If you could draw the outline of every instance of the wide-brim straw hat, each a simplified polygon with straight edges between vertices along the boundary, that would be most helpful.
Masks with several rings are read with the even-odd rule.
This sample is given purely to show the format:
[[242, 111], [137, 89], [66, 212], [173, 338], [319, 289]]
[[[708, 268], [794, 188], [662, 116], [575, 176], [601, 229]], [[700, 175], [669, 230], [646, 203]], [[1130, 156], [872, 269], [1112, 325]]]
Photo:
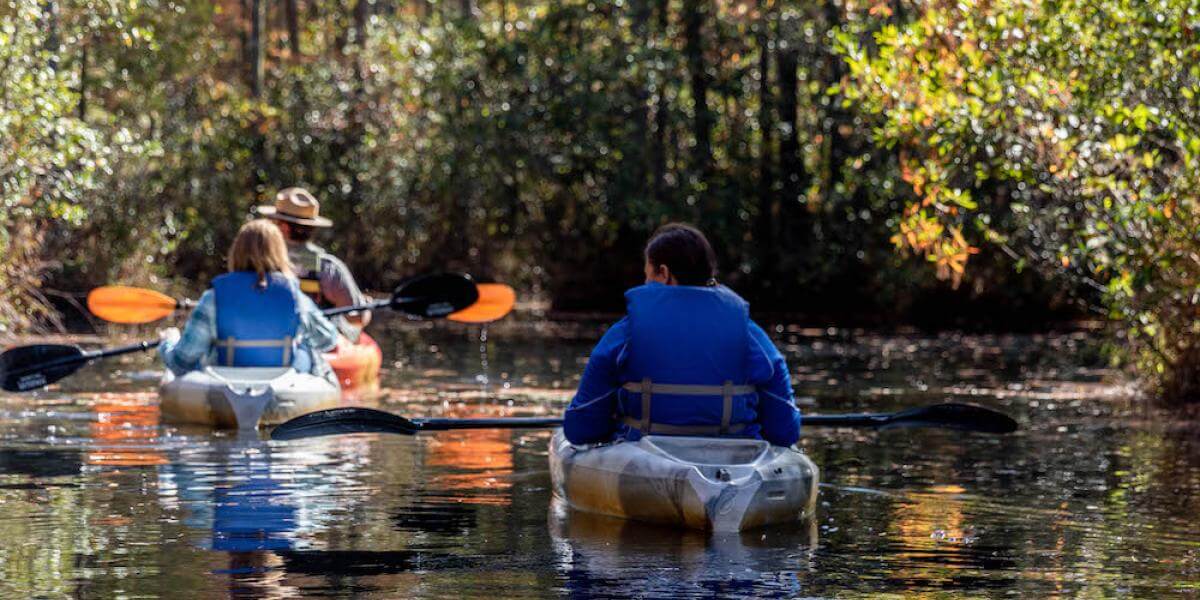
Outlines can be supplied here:
[[319, 215], [320, 204], [313, 195], [303, 188], [292, 187], [284, 189], [277, 193], [274, 206], [258, 206], [256, 210], [257, 214], [269, 218], [312, 227], [332, 227], [332, 221]]

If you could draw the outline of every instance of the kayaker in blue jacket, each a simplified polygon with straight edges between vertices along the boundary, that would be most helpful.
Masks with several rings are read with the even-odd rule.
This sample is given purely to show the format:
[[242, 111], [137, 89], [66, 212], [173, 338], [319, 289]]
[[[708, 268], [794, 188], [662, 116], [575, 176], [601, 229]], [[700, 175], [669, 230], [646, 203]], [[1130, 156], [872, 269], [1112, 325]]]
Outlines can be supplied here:
[[229, 273], [214, 278], [211, 288], [201, 296], [182, 334], [175, 327], [164, 330], [159, 351], [167, 367], [177, 375], [206, 366], [292, 366], [297, 370], [336, 380], [320, 353], [336, 347], [338, 330], [302, 291], [289, 263], [286, 244], [279, 229], [266, 219], [257, 219], [246, 224], [240, 229], [232, 245], [228, 258]]
[[715, 254], [701, 231], [682, 223], [660, 227], [644, 248], [646, 284], [626, 291], [627, 315], [608, 330], [592, 352], [576, 394], [565, 414], [563, 429], [568, 441], [577, 444], [605, 442], [620, 438], [635, 440], [646, 434], [763, 438], [775, 445], [790, 446], [799, 439], [800, 414], [795, 405], [786, 361], [763, 330], [749, 318], [748, 303], [727, 287], [717, 284]]

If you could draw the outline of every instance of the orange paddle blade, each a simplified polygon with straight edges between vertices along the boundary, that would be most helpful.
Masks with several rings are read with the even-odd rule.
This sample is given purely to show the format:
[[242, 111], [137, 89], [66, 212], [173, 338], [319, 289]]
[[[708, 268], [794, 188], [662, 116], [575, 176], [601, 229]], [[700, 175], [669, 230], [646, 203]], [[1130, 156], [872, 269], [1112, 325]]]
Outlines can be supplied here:
[[104, 320], [117, 323], [132, 324], [147, 323], [161, 319], [172, 314], [178, 307], [178, 302], [173, 298], [152, 290], [126, 286], [105, 286], [96, 289], [89, 293], [87, 300], [88, 309], [95, 315]]
[[474, 304], [460, 311], [450, 314], [447, 318], [453, 321], [467, 323], [484, 323], [494, 321], [504, 317], [512, 310], [516, 299], [515, 291], [510, 286], [503, 284], [477, 284], [479, 298]]

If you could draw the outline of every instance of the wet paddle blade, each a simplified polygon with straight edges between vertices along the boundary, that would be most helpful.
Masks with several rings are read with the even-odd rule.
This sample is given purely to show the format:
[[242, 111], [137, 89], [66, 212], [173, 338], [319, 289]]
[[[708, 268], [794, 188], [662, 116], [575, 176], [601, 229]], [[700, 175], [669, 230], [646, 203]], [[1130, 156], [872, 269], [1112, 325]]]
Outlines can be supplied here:
[[271, 433], [272, 440], [289, 440], [312, 437], [358, 433], [385, 433], [411, 435], [419, 432], [419, 426], [411, 421], [395, 414], [367, 408], [349, 407], [324, 410], [306, 414], [288, 421], [276, 427]]
[[179, 306], [175, 299], [153, 290], [126, 286], [105, 286], [96, 289], [89, 293], [87, 300], [88, 309], [99, 318], [110, 322], [128, 324], [139, 324], [152, 322], [171, 315]]
[[974, 405], [958, 403], [944, 403], [901, 411], [890, 416], [880, 429], [912, 427], [932, 427], [977, 432], [1000, 434], [1012, 433], [1018, 429], [1017, 422], [1003, 413]]
[[465, 323], [485, 323], [495, 321], [502, 318], [512, 311], [516, 298], [515, 291], [509, 285], [492, 283], [493, 284], [480, 284], [476, 286], [480, 297], [475, 303], [464, 309], [449, 315], [448, 320]]
[[443, 273], [420, 276], [403, 283], [394, 292], [391, 305], [393, 309], [415, 316], [426, 318], [441, 318], [471, 306], [479, 299], [479, 293], [474, 282], [467, 274]]
[[44, 344], [17, 347], [9, 349], [0, 354], [0, 381], [4, 390], [11, 392], [22, 392], [40, 388], [55, 382], [73, 373], [89, 360], [79, 347], [67, 345]]

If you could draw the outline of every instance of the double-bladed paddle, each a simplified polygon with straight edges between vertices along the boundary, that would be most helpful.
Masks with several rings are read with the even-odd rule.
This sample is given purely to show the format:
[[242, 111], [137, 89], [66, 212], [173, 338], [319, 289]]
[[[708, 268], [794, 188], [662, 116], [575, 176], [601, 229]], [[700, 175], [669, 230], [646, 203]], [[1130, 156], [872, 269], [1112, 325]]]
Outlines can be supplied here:
[[[127, 286], [102, 286], [91, 291], [87, 298], [87, 305], [90, 312], [106, 321], [125, 324], [140, 324], [149, 323], [169, 316], [179, 309], [193, 307], [195, 302], [188, 299], [177, 299], [153, 290]], [[515, 303], [515, 292], [509, 285], [491, 283], [487, 284], [476, 284], [477, 300], [469, 306], [460, 308], [445, 317], [452, 321], [467, 323], [484, 323], [497, 320], [510, 313]], [[325, 313], [331, 316], [390, 304], [392, 300], [384, 300], [371, 305], [346, 307]]]
[[[501, 428], [507, 429], [556, 427], [562, 424], [562, 418], [492, 418], [450, 419], [444, 418], [410, 419], [389, 412], [359, 407], [348, 407], [317, 411], [294, 418], [276, 427], [271, 433], [271, 439], [287, 440], [311, 437], [357, 433], [385, 433], [411, 435], [424, 431]], [[942, 403], [891, 413], [869, 413], [838, 415], [806, 415], [802, 417], [802, 425], [808, 427], [867, 427], [881, 429], [916, 427], [934, 427], [976, 432], [1000, 434], [1015, 432], [1019, 426], [1012, 418], [993, 410], [973, 405], [957, 403]]]
[[[15, 347], [0, 353], [0, 385], [5, 391], [20, 392], [41, 388], [70, 375], [92, 360], [153, 349], [159, 345], [159, 339], [109, 349], [86, 351], [74, 345], [44, 344]], [[390, 298], [362, 305], [328, 310], [323, 312], [328, 316], [354, 311], [389, 308], [420, 318], [442, 318], [469, 307], [477, 302], [479, 295], [476, 285], [467, 274], [446, 273], [415, 277], [399, 285]]]

